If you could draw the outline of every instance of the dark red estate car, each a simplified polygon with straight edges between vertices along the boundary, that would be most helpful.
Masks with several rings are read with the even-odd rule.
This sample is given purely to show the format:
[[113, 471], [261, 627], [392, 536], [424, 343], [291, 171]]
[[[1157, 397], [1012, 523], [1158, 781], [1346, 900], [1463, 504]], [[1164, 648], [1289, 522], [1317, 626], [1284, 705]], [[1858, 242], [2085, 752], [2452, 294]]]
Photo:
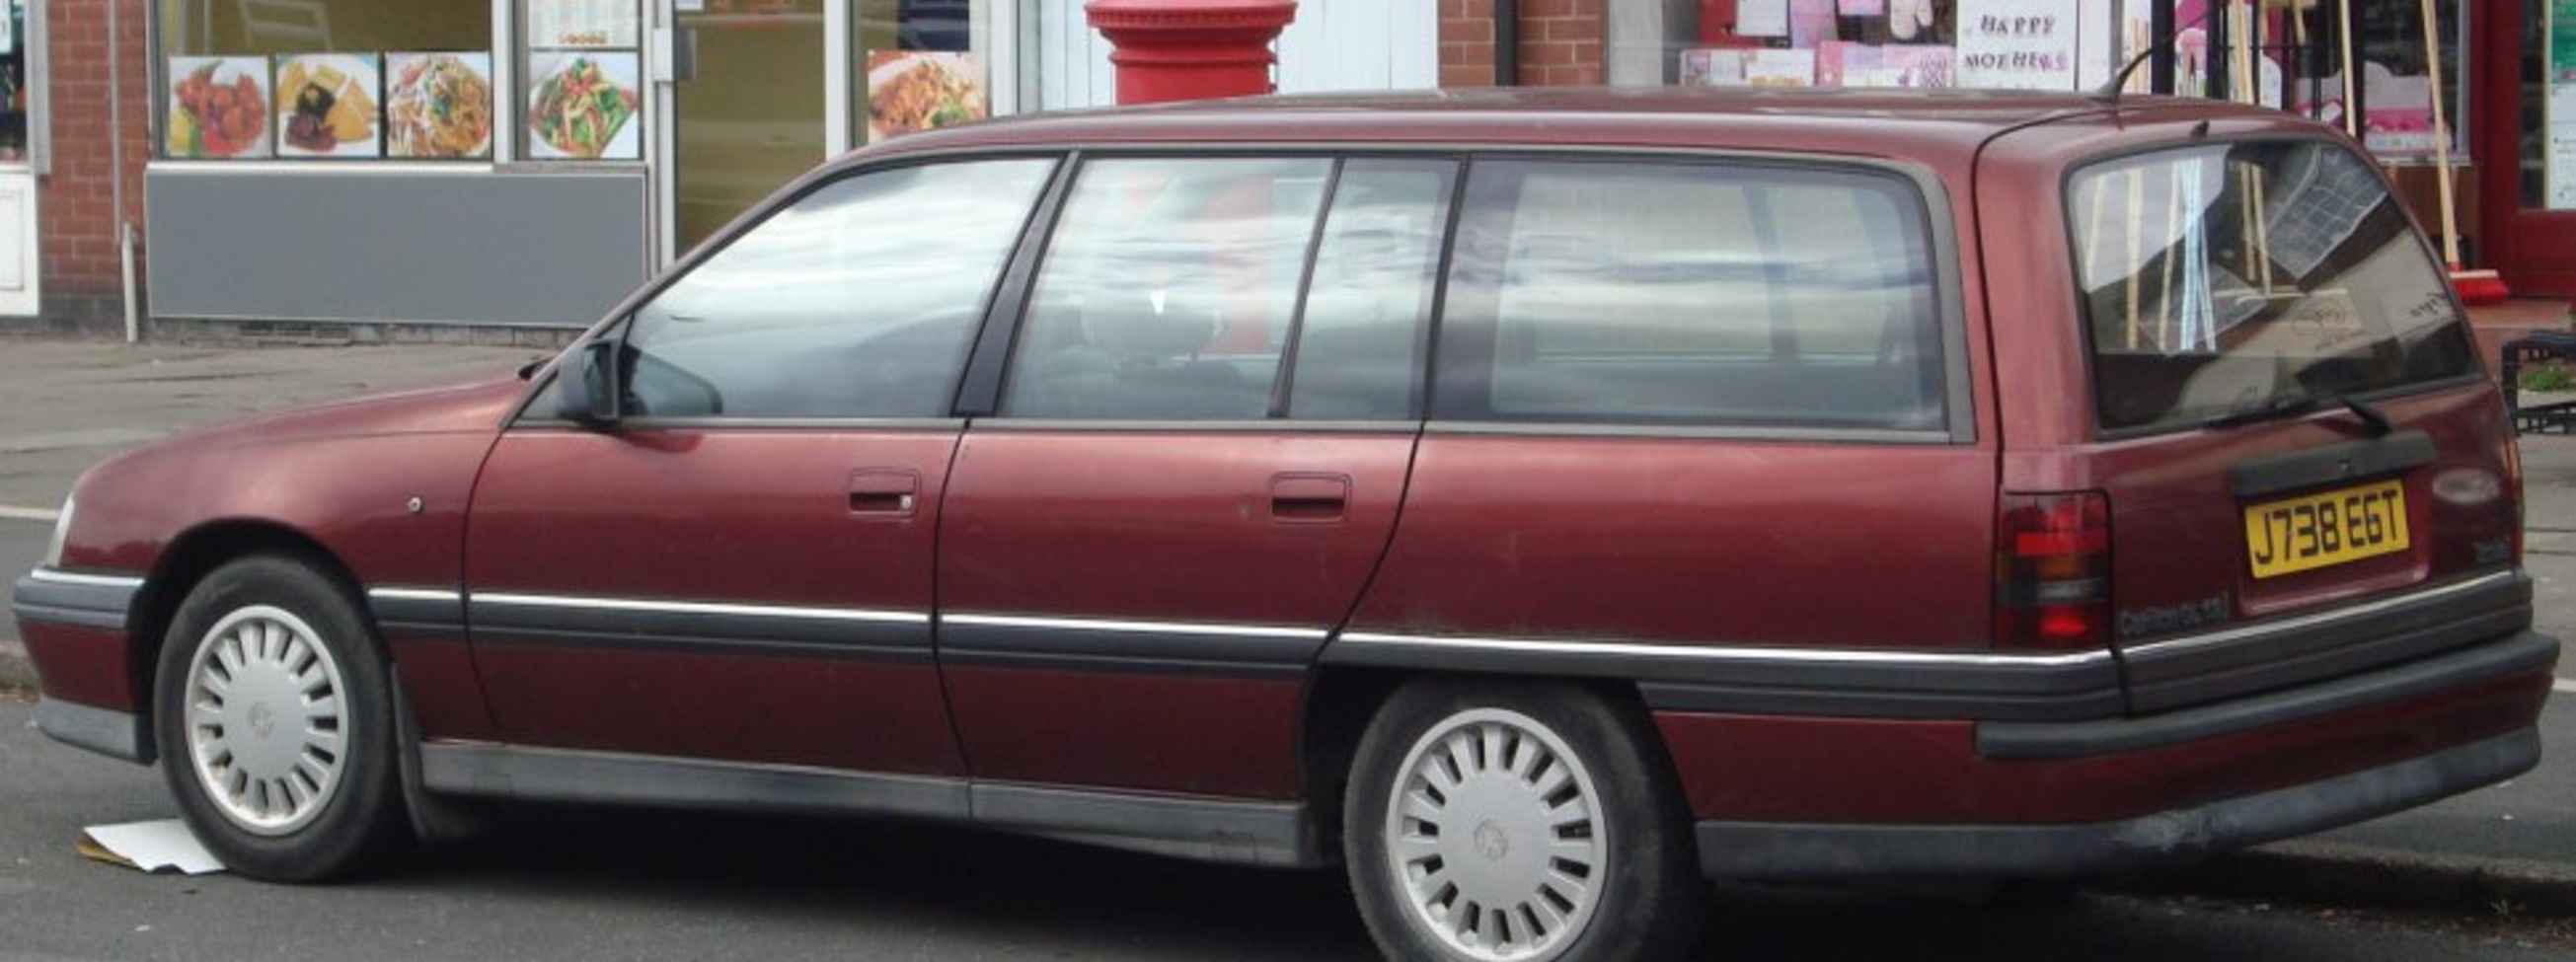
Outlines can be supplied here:
[[1392, 957], [1491, 961], [1669, 957], [1694, 927], [1700, 877], [2084, 876], [2365, 820], [2528, 770], [2559, 643], [2532, 632], [2513, 443], [2445, 277], [2371, 162], [2340, 135], [2277, 113], [2200, 101], [2039, 96], [1588, 92], [1255, 101], [1027, 119], [906, 137], [820, 169], [642, 292], [535, 376], [339, 404], [192, 434], [103, 464], [80, 484], [47, 563], [16, 587], [15, 612], [45, 681], [40, 724], [62, 741], [163, 767], [196, 831], [238, 872], [279, 881], [334, 876], [398, 837], [436, 833], [464, 798], [540, 799], [921, 816], [1209, 858], [1294, 866], [1346, 861], [1367, 922]]

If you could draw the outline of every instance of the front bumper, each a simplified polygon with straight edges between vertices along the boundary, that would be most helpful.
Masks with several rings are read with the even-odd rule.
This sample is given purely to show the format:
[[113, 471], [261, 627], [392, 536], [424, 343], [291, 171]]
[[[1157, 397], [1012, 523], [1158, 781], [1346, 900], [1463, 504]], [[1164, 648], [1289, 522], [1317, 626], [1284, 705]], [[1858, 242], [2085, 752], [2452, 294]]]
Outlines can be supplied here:
[[147, 763], [153, 760], [150, 738], [137, 701], [137, 684], [128, 635], [129, 613], [145, 582], [138, 578], [65, 572], [43, 566], [15, 584], [11, 608], [44, 691], [36, 713], [39, 728], [59, 741], [119, 758]]

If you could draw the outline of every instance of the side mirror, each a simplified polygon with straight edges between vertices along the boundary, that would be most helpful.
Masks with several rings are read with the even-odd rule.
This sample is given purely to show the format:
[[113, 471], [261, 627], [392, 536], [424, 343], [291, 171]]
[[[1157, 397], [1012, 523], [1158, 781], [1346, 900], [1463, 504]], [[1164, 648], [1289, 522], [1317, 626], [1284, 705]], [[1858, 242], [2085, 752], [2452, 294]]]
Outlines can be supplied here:
[[618, 370], [620, 344], [613, 340], [596, 340], [581, 344], [564, 358], [557, 375], [558, 393], [557, 415], [563, 419], [592, 427], [607, 427], [618, 422], [622, 379]]

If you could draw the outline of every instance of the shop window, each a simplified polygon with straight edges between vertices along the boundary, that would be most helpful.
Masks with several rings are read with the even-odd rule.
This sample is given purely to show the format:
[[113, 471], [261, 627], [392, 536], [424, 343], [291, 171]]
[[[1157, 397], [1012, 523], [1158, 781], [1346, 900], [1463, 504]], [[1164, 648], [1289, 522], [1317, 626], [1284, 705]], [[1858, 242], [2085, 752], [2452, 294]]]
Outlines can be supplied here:
[[522, 37], [526, 55], [520, 69], [520, 157], [540, 161], [641, 161], [644, 156], [643, 16], [637, 0], [528, 0], [523, 5]]
[[2520, 202], [2525, 209], [2576, 210], [2576, 0], [2537, 0], [2525, 6], [2526, 20], [2518, 27], [2523, 31], [2519, 130]]
[[[2414, 3], [2355, 3], [2353, 9], [2357, 46], [2361, 63], [2359, 96], [2364, 106], [2362, 130], [2364, 143], [2381, 158], [2432, 158], [2436, 142], [2432, 111], [2434, 82], [2420, 7]], [[2467, 53], [2461, 28], [2466, 5], [2460, 0], [2446, 0], [2437, 7], [2440, 86], [2444, 99], [2443, 119], [2453, 135], [2450, 148], [2455, 156], [2466, 156], [2468, 100], [2463, 68]], [[2339, 76], [2329, 82], [2339, 88]]]
[[984, 118], [992, 114], [990, 62], [984, 56], [990, 0], [853, 0], [852, 48], [860, 66], [853, 127], [865, 142]]
[[18, 163], [28, 159], [30, 148], [30, 133], [28, 121], [30, 41], [29, 33], [28, 0], [8, 0], [0, 5], [0, 163]]
[[491, 3], [484, 0], [159, 0], [155, 18], [161, 73], [158, 138], [164, 157], [225, 160], [268, 158], [362, 159], [388, 157], [426, 159], [487, 157], [494, 106], [490, 84]]

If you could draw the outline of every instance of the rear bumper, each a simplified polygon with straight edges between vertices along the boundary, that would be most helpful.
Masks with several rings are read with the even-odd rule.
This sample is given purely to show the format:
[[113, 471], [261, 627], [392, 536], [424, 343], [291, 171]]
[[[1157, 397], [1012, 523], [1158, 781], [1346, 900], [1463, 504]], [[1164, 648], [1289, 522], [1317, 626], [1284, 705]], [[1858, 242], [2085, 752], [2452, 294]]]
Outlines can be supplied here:
[[1702, 821], [1695, 826], [1702, 870], [1714, 878], [1795, 878], [1948, 875], [2010, 877], [2065, 877], [2192, 862], [2210, 855], [2380, 817], [2520, 775], [2538, 764], [2542, 748], [2536, 728], [2443, 751], [2429, 756], [2299, 786], [2109, 822], [2072, 825], [1832, 825]]
[[2541, 747], [2535, 724], [2551, 686], [2559, 643], [2546, 636], [2520, 631], [2464, 649], [2347, 678], [2136, 718], [2040, 723], [1658, 714], [1694, 812], [1703, 870], [1714, 877], [1759, 878], [1950, 875], [2066, 876], [2193, 861], [2208, 855], [2375, 818], [2513, 777], [2537, 764]]

